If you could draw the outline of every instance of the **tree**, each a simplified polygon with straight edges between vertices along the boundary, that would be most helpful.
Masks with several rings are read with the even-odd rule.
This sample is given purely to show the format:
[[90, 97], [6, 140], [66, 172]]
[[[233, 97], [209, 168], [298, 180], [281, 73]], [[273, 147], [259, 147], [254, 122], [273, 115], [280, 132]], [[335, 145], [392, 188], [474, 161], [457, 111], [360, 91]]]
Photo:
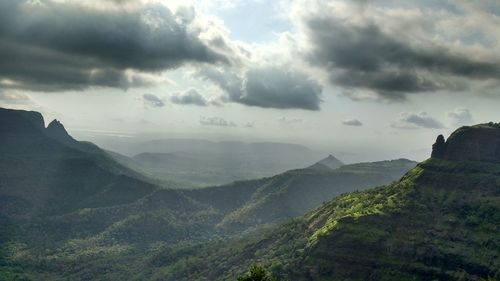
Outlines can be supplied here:
[[273, 276], [269, 274], [259, 265], [253, 265], [250, 269], [250, 271], [246, 274], [237, 278], [237, 281], [276, 281], [276, 280]]

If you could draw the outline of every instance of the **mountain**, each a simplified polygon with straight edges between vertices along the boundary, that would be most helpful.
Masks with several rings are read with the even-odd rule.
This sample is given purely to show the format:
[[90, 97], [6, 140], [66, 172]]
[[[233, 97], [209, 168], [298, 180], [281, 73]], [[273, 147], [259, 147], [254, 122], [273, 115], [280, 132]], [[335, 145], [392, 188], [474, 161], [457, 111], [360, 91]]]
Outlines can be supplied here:
[[[394, 173], [402, 173], [414, 163], [401, 160], [385, 163], [360, 164], [359, 168], [347, 165], [344, 172], [323, 172], [306, 169], [290, 171], [274, 177], [233, 183], [229, 185], [190, 190], [173, 189], [158, 185], [154, 181], [114, 160], [121, 157], [121, 162], [127, 162], [128, 157], [104, 151], [90, 143], [80, 142], [71, 137], [61, 123], [55, 119], [45, 128], [43, 117], [37, 112], [0, 109], [0, 280], [95, 280], [154, 279], [158, 267], [167, 261], [178, 261], [178, 257], [196, 256], [196, 246], [205, 249], [215, 241], [229, 241], [235, 236], [241, 236], [238, 230], [249, 232], [274, 225], [295, 215], [300, 215], [337, 193], [364, 187], [378, 181], [391, 182]], [[267, 215], [259, 212], [258, 206], [268, 208], [274, 204], [288, 206], [286, 210]], [[195, 261], [187, 258], [183, 266], [168, 269], [180, 272]]]
[[[182, 139], [164, 139], [134, 144], [121, 151], [126, 154], [133, 155], [128, 162], [155, 178], [181, 182], [198, 186], [205, 186], [225, 184], [235, 181], [267, 177], [290, 170], [304, 167], [320, 158], [320, 154], [300, 145], [281, 143], [247, 143], [234, 141], [214, 142], [204, 140]], [[118, 157], [116, 161], [122, 161]]]
[[405, 159], [348, 165], [335, 170], [319, 170], [310, 168], [293, 170], [268, 178], [243, 182], [236, 182], [230, 185], [196, 190], [187, 193], [188, 196], [200, 202], [210, 205], [226, 214], [224, 218], [217, 226], [229, 231], [242, 231], [280, 223], [290, 218], [301, 215], [312, 210], [324, 202], [343, 193], [366, 189], [375, 186], [389, 183], [399, 178], [418, 163]]
[[[379, 181], [389, 182], [415, 164], [411, 161], [403, 160], [347, 165], [335, 170], [325, 172], [306, 169], [290, 171], [273, 177], [233, 183], [229, 185], [190, 190], [167, 188], [117, 162], [106, 152], [93, 144], [77, 141], [69, 135], [59, 121], [53, 121], [45, 129], [43, 117], [39, 113], [0, 109], [0, 280], [147, 280], [172, 271], [184, 272], [194, 263], [198, 262], [198, 255], [219, 241], [229, 242], [234, 237], [241, 237], [240, 229], [255, 235], [261, 229], [274, 225], [295, 215], [300, 215], [338, 193], [367, 187], [371, 183]], [[262, 213], [259, 206], [268, 208], [274, 205], [287, 207], [281, 212]], [[175, 266], [161, 269], [167, 263]], [[197, 274], [193, 272], [186, 274], [184, 278]]]
[[[223, 216], [209, 206], [197, 202], [176, 190], [163, 188], [151, 183], [143, 176], [117, 163], [96, 146], [76, 141], [67, 134], [61, 123], [54, 121], [45, 129], [43, 117], [39, 113], [0, 109], [0, 280], [56, 280], [62, 278], [57, 268], [41, 264], [53, 259], [60, 260], [59, 266], [77, 261], [83, 263], [90, 263], [102, 254], [114, 254], [125, 248], [132, 249], [132, 245], [148, 245], [154, 241], [174, 244], [189, 240], [196, 241], [206, 239], [214, 235], [213, 227]], [[99, 275], [95, 266], [93, 274]]]
[[[419, 164], [398, 181], [388, 185], [359, 192], [348, 193], [337, 197], [308, 214], [271, 229], [262, 235], [226, 242], [214, 243], [196, 255], [205, 257], [190, 264], [189, 271], [197, 273], [189, 278], [199, 280], [231, 280], [243, 273], [254, 263], [260, 263], [281, 280], [500, 280], [500, 182], [500, 124], [491, 123], [457, 129], [446, 141], [440, 135], [433, 147], [433, 157]], [[165, 280], [185, 280], [183, 271], [159, 271], [157, 278]], [[174, 268], [179, 261], [165, 262], [159, 268]]]
[[344, 165], [342, 162], [332, 155], [329, 155], [329, 156], [323, 159], [308, 167], [309, 169], [326, 170], [332, 170], [340, 167]]

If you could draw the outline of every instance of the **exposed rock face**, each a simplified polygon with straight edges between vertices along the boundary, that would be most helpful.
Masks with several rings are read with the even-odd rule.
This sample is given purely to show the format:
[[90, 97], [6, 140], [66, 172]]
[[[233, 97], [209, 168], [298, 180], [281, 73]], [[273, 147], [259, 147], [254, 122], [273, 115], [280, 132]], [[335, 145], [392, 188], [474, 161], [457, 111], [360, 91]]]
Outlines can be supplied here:
[[434, 158], [444, 158], [444, 157], [446, 146], [445, 140], [443, 135], [439, 135], [436, 140], [432, 147], [432, 152], [431, 157]]
[[44, 127], [44, 120], [41, 114], [37, 112], [20, 110], [15, 110], [0, 108], [0, 132], [12, 134], [40, 134]]
[[45, 134], [51, 138], [69, 147], [74, 148], [78, 150], [90, 153], [101, 153], [101, 151], [98, 147], [91, 143], [85, 142], [80, 142], [76, 140], [71, 136], [68, 133], [62, 123], [55, 119], [49, 124], [45, 130]]
[[463, 127], [456, 130], [444, 143], [444, 138], [439, 137], [433, 147], [432, 157], [450, 160], [465, 161], [500, 162], [500, 128], [499, 124], [491, 123], [467, 127]]
[[67, 132], [62, 123], [55, 119], [47, 126], [45, 133], [52, 138], [57, 140], [65, 144], [71, 144], [76, 141], [67, 133]]

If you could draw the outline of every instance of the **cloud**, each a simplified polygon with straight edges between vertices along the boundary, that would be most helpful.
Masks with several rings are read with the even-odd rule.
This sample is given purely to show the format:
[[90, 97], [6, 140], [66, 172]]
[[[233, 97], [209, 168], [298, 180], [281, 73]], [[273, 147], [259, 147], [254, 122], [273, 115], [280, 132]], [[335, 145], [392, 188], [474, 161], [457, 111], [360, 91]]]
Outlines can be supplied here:
[[[453, 23], [460, 27], [460, 16], [449, 11], [441, 11], [440, 15], [414, 8], [388, 7], [382, 8], [368, 2], [360, 5], [358, 1], [299, 1], [301, 9], [298, 13], [299, 29], [306, 40], [303, 58], [312, 65], [326, 72], [331, 83], [345, 89], [346, 94], [352, 94], [354, 99], [370, 95], [359, 93], [364, 91], [371, 92], [376, 98], [399, 101], [406, 99], [408, 94], [438, 91], [442, 90], [455, 91], [467, 90], [472, 85], [486, 81], [500, 79], [500, 58], [491, 51], [492, 48], [480, 47], [488, 42], [477, 42], [475, 52], [464, 43], [468, 38], [462, 38], [463, 34], [441, 34], [442, 29], [453, 29], [442, 26]], [[469, 14], [466, 10], [464, 18]], [[446, 17], [442, 19], [444, 13]]]
[[248, 122], [244, 124], [243, 127], [246, 128], [255, 128], [255, 123], [251, 122]]
[[350, 126], [362, 126], [363, 124], [362, 122], [357, 119], [346, 119], [348, 120], [343, 120], [342, 123], [343, 125]]
[[424, 128], [437, 129], [444, 128], [444, 126], [441, 122], [430, 116], [425, 112], [415, 113], [407, 112], [403, 112], [400, 117], [397, 121], [391, 124], [391, 127], [399, 129], [413, 129]]
[[153, 94], [143, 94], [143, 96], [142, 96], [144, 104], [149, 107], [161, 107], [165, 106], [163, 99], [162, 99], [157, 96]]
[[206, 100], [203, 96], [199, 94], [197, 90], [193, 89], [189, 89], [191, 90], [186, 91], [183, 93], [177, 93], [171, 96], [170, 99], [171, 102], [176, 104], [187, 105], [193, 105], [204, 106], [208, 105]]
[[306, 74], [294, 71], [287, 71], [283, 69], [275, 67], [252, 69], [247, 72], [243, 84], [244, 92], [232, 96], [231, 100], [247, 105], [254, 106], [284, 109], [291, 108], [297, 108], [309, 110], [319, 110], [319, 105], [321, 102], [320, 95], [322, 90], [321, 86], [311, 79], [308, 78]]
[[[139, 5], [123, 5], [111, 2], [95, 7], [84, 1], [54, 1], [50, 0], [28, 1], [6, 0], [0, 2], [0, 81], [7, 80], [16, 82], [4, 86], [39, 91], [80, 90], [93, 86], [125, 88], [153, 85], [160, 71], [171, 69], [190, 63], [223, 64], [230, 63], [229, 55], [219, 47], [227, 45], [223, 36], [211, 23], [201, 23], [200, 15], [192, 8], [180, 8], [174, 11], [157, 2], [149, 2]], [[213, 38], [219, 38], [218, 47], [212, 45]]]
[[265, 108], [288, 109], [320, 110], [322, 86], [316, 81], [311, 78], [305, 73], [292, 69], [286, 66], [273, 66], [271, 65], [237, 70], [213, 68], [206, 67], [198, 70], [196, 75], [213, 83], [223, 90], [226, 95], [221, 101], [237, 103], [249, 106], [253, 106]]
[[278, 121], [280, 123], [286, 125], [298, 124], [303, 122], [304, 121], [303, 119], [295, 118], [287, 118], [283, 116], [284, 117], [279, 118]]
[[202, 117], [199, 121], [201, 125], [206, 126], [228, 127], [237, 127], [237, 124], [231, 121], [226, 120], [220, 117]]
[[28, 95], [25, 94], [17, 91], [7, 91], [0, 89], [0, 105], [24, 105], [33, 104], [33, 102]]
[[461, 107], [454, 109], [454, 110], [447, 113], [448, 118], [449, 118], [452, 125], [455, 126], [471, 125], [474, 121], [474, 120], [471, 113], [470, 113], [469, 109]]

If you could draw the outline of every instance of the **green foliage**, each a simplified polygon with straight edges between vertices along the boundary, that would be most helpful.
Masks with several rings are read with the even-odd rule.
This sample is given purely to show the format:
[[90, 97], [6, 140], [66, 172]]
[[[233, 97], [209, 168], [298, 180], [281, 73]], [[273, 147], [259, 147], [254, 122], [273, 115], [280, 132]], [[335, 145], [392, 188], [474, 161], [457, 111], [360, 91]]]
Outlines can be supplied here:
[[238, 276], [237, 281], [276, 281], [276, 279], [270, 275], [259, 265], [253, 265], [247, 274], [239, 277]]
[[[63, 145], [33, 129], [29, 133], [3, 134], [0, 140], [0, 280], [235, 280], [274, 280], [272, 276], [288, 280], [497, 280], [500, 276], [500, 164], [493, 162], [472, 162], [431, 159], [420, 164], [398, 181], [386, 186], [353, 192], [357, 188], [362, 189], [379, 182], [387, 183], [413, 165], [411, 161], [403, 160], [347, 165], [334, 171], [305, 169], [292, 171], [273, 177], [202, 190], [182, 191], [159, 188], [100, 153], [91, 153]], [[256, 230], [245, 235], [238, 235], [235, 229]], [[293, 216], [299, 216], [276, 227], [271, 225]], [[340, 195], [312, 210], [315, 206], [334, 195]]]

